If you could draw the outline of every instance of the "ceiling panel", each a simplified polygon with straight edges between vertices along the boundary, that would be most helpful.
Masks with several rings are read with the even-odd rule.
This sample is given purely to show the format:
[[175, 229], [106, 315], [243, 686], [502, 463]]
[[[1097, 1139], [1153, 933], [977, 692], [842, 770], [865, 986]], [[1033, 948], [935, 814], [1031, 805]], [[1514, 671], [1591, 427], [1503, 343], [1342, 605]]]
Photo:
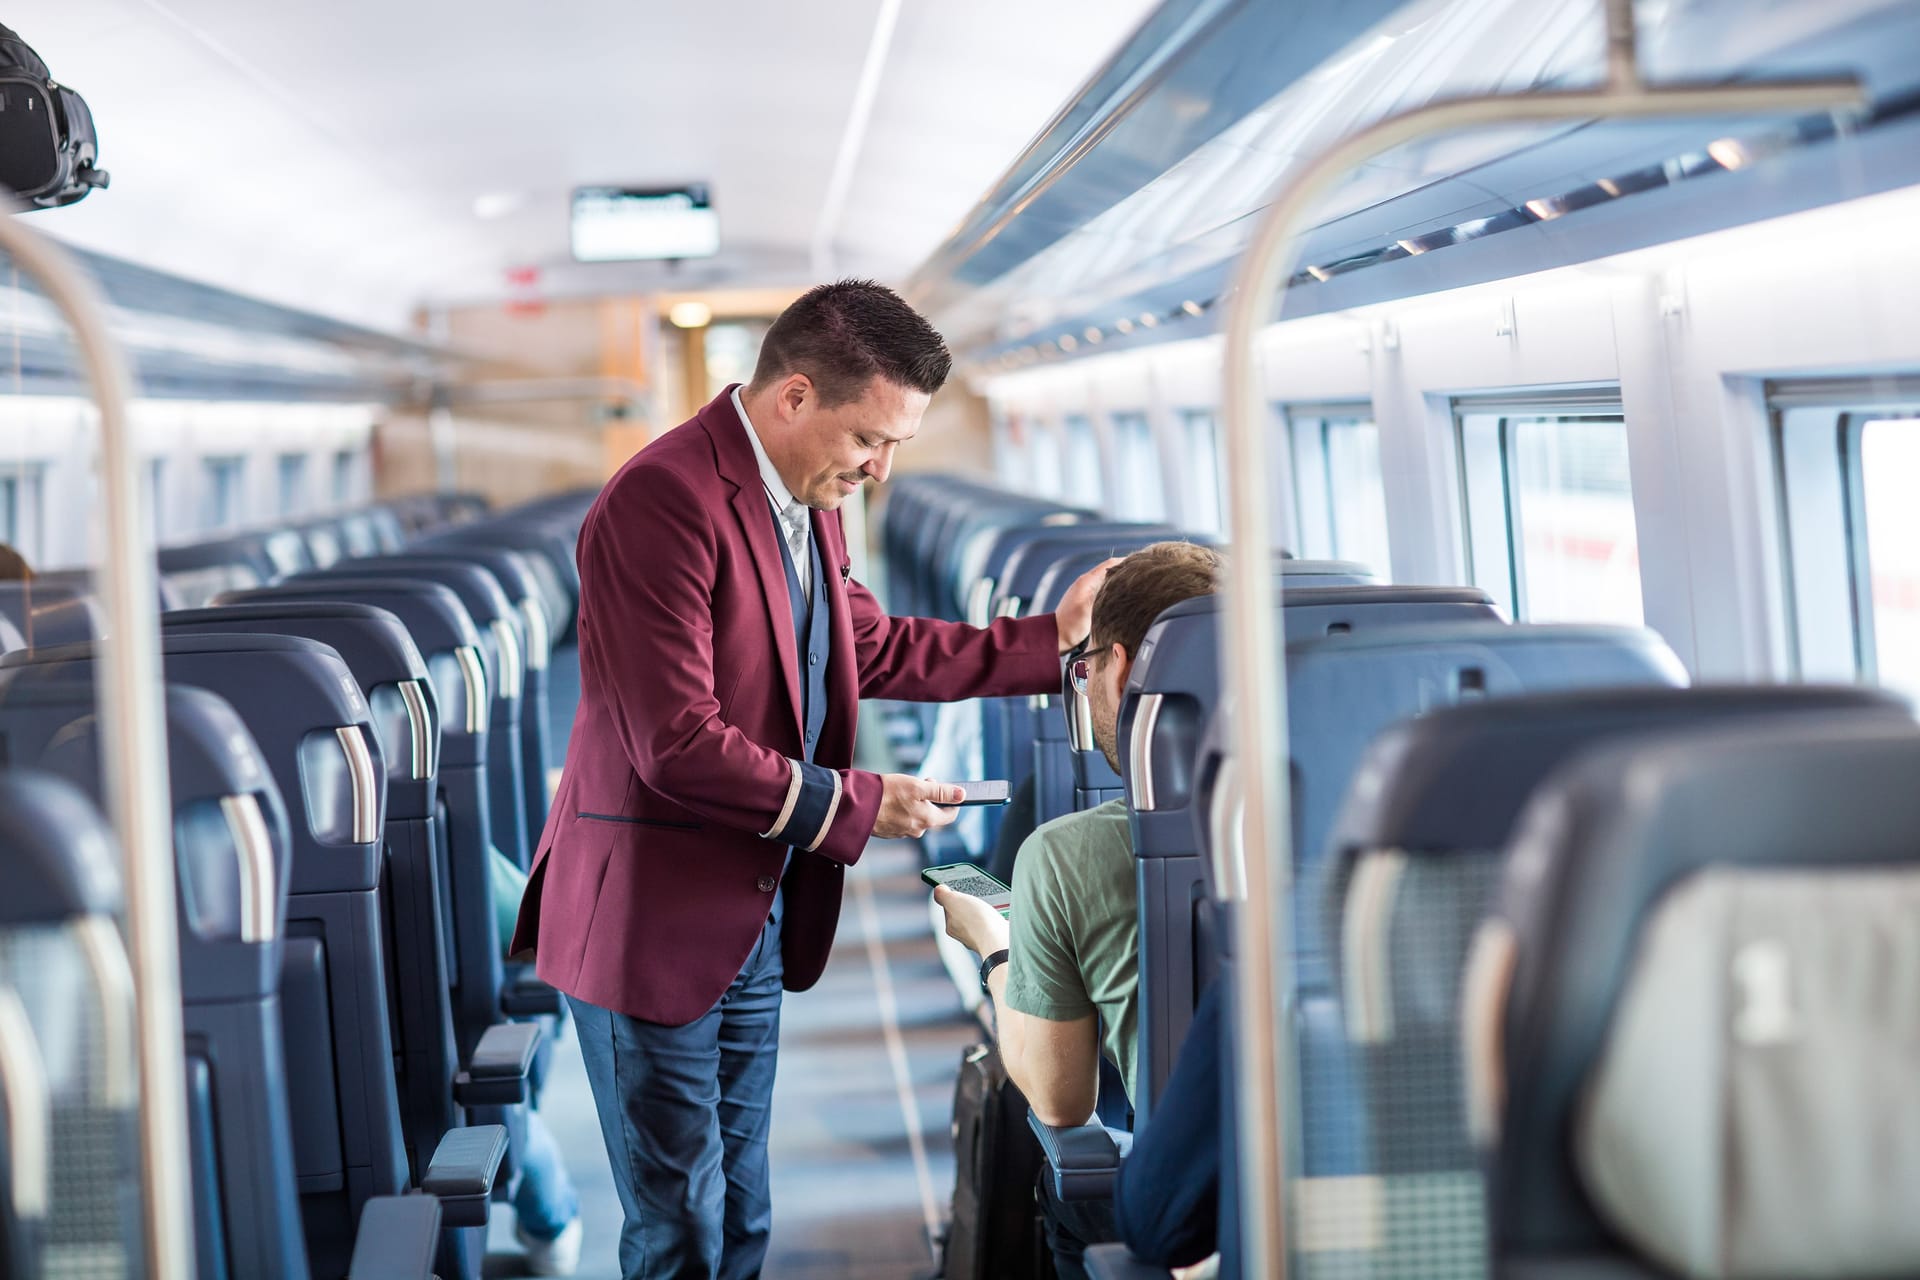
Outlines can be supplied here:
[[[663, 0], [494, 0], [338, 0], [323, 6], [236, 0], [21, 0], [6, 18], [93, 107], [113, 188], [69, 209], [34, 214], [35, 225], [82, 246], [281, 302], [394, 328], [417, 303], [501, 296], [508, 268], [535, 264], [554, 293], [715, 284], [784, 284], [806, 279], [807, 259], [880, 1], [719, 0], [699, 6]], [[906, 0], [834, 245], [844, 267], [900, 276], [949, 231], [1023, 144], [1149, 6], [1147, 0], [1059, 0], [1052, 4]], [[723, 228], [723, 256], [708, 264], [579, 266], [566, 257], [566, 196], [577, 183], [662, 184], [709, 181]], [[481, 195], [509, 196], [518, 209], [488, 221], [474, 214]]]

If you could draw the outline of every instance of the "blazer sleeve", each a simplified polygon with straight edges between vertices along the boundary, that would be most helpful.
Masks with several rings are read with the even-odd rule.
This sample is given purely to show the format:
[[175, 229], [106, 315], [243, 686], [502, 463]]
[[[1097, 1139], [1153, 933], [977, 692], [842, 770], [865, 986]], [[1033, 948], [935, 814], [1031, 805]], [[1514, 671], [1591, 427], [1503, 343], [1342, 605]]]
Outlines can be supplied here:
[[952, 701], [975, 697], [1015, 696], [1058, 692], [1061, 674], [1057, 627], [1052, 613], [1024, 619], [1000, 619], [987, 628], [929, 619], [888, 616], [864, 585], [850, 581], [847, 588], [860, 672], [861, 696], [911, 701]]
[[[583, 528], [578, 555], [581, 588], [580, 629], [583, 644], [598, 659], [582, 671], [605, 705], [632, 769], [650, 788], [717, 824], [852, 862], [871, 832], [872, 812], [856, 842], [844, 819], [852, 816], [840, 802], [849, 774], [789, 759], [722, 720], [714, 684], [711, 585], [718, 563], [718, 543], [708, 512], [669, 477], [659, 485], [630, 483], [608, 494], [604, 507]], [[841, 837], [827, 849], [829, 819]]]

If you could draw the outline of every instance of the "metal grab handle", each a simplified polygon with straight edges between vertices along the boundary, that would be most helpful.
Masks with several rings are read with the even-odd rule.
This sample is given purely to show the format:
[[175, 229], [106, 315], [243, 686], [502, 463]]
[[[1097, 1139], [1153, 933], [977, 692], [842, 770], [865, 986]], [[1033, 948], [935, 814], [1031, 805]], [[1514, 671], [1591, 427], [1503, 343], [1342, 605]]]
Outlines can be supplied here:
[[523, 680], [521, 649], [516, 631], [506, 618], [495, 618], [490, 625], [495, 638], [500, 670], [498, 696], [503, 700], [514, 700], [522, 696]]
[[13, 1216], [25, 1220], [43, 1220], [49, 1214], [51, 1182], [51, 1098], [44, 1065], [32, 1023], [13, 988], [0, 983], [0, 1098], [5, 1102]]
[[411, 757], [411, 777], [415, 780], [424, 780], [434, 772], [436, 762], [435, 755], [436, 741], [426, 691], [419, 680], [406, 680], [399, 683], [399, 691], [407, 712], [412, 742]]
[[1164, 704], [1164, 694], [1148, 693], [1139, 697], [1129, 743], [1129, 761], [1134, 809], [1144, 812], [1157, 810], [1157, 802], [1153, 771], [1153, 742], [1159, 716]]
[[276, 869], [272, 841], [257, 798], [251, 794], [222, 796], [220, 805], [237, 849], [241, 901], [240, 938], [242, 942], [255, 943], [270, 941], [277, 936], [278, 928]]
[[379, 779], [364, 734], [358, 725], [339, 727], [334, 731], [346, 757], [351, 784], [352, 810], [350, 839], [357, 844], [370, 844], [380, 840], [380, 802]]
[[175, 885], [157, 617], [159, 598], [148, 505], [128, 415], [129, 383], [124, 360], [107, 327], [106, 309], [94, 284], [63, 250], [0, 208], [0, 253], [8, 254], [72, 328], [76, 351], [98, 411], [101, 499], [97, 504], [102, 560], [99, 577], [106, 615], [100, 707], [106, 804], [124, 856], [127, 930], [134, 960], [139, 1085], [145, 1103], [139, 1110], [144, 1253], [152, 1280], [187, 1280], [195, 1274], [191, 1175], [184, 1105], [185, 1079]]
[[1282, 1096], [1291, 1072], [1291, 1043], [1276, 1012], [1291, 984], [1291, 917], [1286, 902], [1292, 868], [1286, 689], [1276, 661], [1275, 587], [1266, 556], [1245, 553], [1272, 545], [1264, 458], [1268, 410], [1253, 351], [1257, 332], [1280, 317], [1275, 298], [1292, 270], [1300, 233], [1313, 206], [1346, 174], [1386, 152], [1426, 136], [1483, 126], [1611, 119], [1816, 112], [1860, 107], [1866, 99], [1855, 78], [1745, 84], [1645, 85], [1637, 71], [1632, 0], [1603, 0], [1608, 37], [1608, 81], [1598, 88], [1444, 98], [1383, 119], [1343, 138], [1304, 165], [1277, 191], [1241, 261], [1226, 303], [1223, 397], [1226, 476], [1232, 546], [1224, 583], [1228, 685], [1239, 699], [1232, 749], [1250, 770], [1243, 829], [1247, 849], [1247, 908], [1240, 913], [1235, 1013], [1240, 1024], [1235, 1071], [1241, 1131], [1242, 1260], [1245, 1275], [1266, 1280], [1286, 1276]]
[[484, 664], [477, 646], [463, 645], [455, 650], [455, 656], [463, 675], [466, 695], [466, 732], [470, 735], [479, 734], [488, 728], [488, 687]]

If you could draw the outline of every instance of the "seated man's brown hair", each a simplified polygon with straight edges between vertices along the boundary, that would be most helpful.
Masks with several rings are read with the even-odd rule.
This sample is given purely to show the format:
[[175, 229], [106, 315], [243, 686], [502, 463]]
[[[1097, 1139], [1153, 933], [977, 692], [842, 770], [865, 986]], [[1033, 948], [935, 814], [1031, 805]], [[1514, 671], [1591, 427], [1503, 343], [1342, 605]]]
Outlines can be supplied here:
[[1110, 570], [1095, 601], [1092, 614], [1090, 651], [1101, 652], [1117, 642], [1130, 657], [1135, 655], [1148, 630], [1161, 612], [1185, 599], [1212, 593], [1217, 587], [1224, 560], [1216, 549], [1184, 541], [1169, 541], [1152, 544], [1129, 555]]

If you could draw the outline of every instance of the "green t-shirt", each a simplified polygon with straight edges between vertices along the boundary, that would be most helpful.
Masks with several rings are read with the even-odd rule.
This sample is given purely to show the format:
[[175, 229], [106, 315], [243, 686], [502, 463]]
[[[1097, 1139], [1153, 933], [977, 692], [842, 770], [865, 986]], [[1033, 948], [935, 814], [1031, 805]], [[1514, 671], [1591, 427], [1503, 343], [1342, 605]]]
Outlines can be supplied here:
[[1074, 1021], [1097, 1011], [1102, 1019], [1102, 1050], [1120, 1069], [1129, 1098], [1135, 1098], [1138, 1003], [1138, 927], [1136, 877], [1127, 809], [1117, 800], [1043, 824], [1021, 845], [1015, 865], [1005, 1000], [1017, 1012], [1054, 1021]]

